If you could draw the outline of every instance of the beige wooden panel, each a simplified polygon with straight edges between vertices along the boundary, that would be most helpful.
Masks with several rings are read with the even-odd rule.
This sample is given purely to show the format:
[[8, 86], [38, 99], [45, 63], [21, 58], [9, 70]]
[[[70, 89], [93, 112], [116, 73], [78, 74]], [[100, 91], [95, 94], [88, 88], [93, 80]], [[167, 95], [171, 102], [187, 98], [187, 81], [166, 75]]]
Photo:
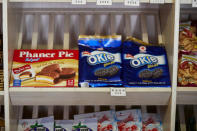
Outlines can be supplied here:
[[195, 87], [177, 87], [177, 104], [186, 104], [190, 105], [193, 104], [197, 104], [197, 88]]
[[111, 97], [110, 94], [110, 89], [108, 88], [10, 88], [10, 94], [12, 102], [15, 105], [52, 105], [50, 104], [57, 105], [129, 105], [127, 104], [134, 105], [167, 105], [170, 98], [171, 90], [170, 88], [128, 88], [126, 89], [127, 93], [127, 97]]

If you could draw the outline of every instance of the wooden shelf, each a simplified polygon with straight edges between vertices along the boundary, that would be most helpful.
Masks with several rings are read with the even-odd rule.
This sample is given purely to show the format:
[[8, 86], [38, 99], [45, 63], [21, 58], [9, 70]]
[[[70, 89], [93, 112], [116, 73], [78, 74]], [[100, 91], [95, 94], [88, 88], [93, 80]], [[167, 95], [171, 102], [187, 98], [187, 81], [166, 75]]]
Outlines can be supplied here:
[[192, 4], [192, 0], [181, 0], [181, 4]]
[[193, 104], [197, 104], [197, 87], [177, 87], [177, 104], [189, 104], [187, 105], [191, 104], [189, 105]]
[[4, 104], [4, 91], [0, 91], [0, 105]]
[[167, 105], [169, 101], [171, 94], [171, 88], [128, 88], [126, 89], [127, 95], [126, 97], [114, 97], [110, 96], [110, 88], [20, 88], [14, 87], [9, 89], [10, 93], [11, 101], [13, 105], [130, 105]]
[[[11, 2], [71, 2], [71, 0], [8, 0]], [[113, 0], [113, 2], [118, 3], [124, 3], [124, 0]], [[140, 3], [148, 3], [151, 1], [147, 0], [140, 0]], [[174, 0], [165, 0], [165, 3], [174, 3]], [[96, 0], [87, 0], [87, 2], [96, 2]]]

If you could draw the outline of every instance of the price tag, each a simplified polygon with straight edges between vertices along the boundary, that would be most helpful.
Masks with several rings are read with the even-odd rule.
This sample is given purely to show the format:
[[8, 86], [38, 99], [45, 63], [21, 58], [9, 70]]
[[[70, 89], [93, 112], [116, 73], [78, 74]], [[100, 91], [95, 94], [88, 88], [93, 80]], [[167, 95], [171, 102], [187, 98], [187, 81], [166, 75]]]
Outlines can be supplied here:
[[197, 0], [193, 0], [192, 3], [192, 7], [197, 7]]
[[160, 4], [164, 4], [165, 2], [165, 0], [150, 0], [150, 3]]
[[140, 3], [139, 0], [125, 0], [124, 3], [125, 5], [130, 6], [139, 6]]
[[77, 5], [85, 5], [86, 4], [86, 0], [72, 0], [72, 4]]
[[126, 96], [126, 89], [124, 88], [111, 88], [111, 96]]
[[112, 0], [97, 0], [97, 3], [95, 4], [100, 5], [112, 5]]

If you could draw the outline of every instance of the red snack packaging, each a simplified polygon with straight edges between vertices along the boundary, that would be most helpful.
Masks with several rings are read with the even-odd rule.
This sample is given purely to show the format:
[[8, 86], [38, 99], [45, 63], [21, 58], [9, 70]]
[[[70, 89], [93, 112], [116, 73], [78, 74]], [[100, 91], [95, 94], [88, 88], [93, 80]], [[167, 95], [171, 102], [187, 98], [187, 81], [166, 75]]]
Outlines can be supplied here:
[[78, 85], [78, 51], [76, 50], [15, 50], [14, 52], [12, 68], [12, 73], [10, 81], [10, 87], [77, 87]]
[[197, 52], [180, 51], [179, 53], [179, 57], [178, 74], [178, 86], [187, 86], [192, 87], [197, 86]]

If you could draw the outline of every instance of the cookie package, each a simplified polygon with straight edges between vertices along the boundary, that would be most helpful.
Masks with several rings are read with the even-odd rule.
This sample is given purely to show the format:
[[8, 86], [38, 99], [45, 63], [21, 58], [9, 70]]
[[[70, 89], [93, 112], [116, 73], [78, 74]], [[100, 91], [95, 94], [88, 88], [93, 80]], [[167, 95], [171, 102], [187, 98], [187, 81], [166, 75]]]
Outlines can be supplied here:
[[15, 50], [13, 56], [12, 73], [10, 81], [10, 87], [78, 87], [78, 51], [76, 50]]
[[47, 117], [36, 119], [20, 119], [19, 122], [18, 127], [18, 131], [36, 131], [40, 130], [49, 131], [53, 131], [54, 129], [54, 117], [52, 116], [48, 117]]
[[128, 37], [128, 38], [123, 44], [122, 58], [123, 60], [123, 82], [125, 87], [170, 87], [171, 82], [170, 81], [169, 70], [166, 52], [165, 48], [162, 46], [149, 44], [137, 39], [132, 37]]
[[72, 131], [72, 126], [74, 121], [72, 120], [55, 120], [55, 122], [54, 131]]
[[137, 109], [132, 109], [134, 110], [128, 110], [120, 111], [116, 112], [116, 119], [118, 127], [118, 131], [131, 131], [129, 130], [134, 131], [132, 130], [137, 131], [141, 131], [142, 129], [142, 117], [141, 110]]
[[79, 86], [82, 86], [81, 87], [85, 85], [91, 87], [100, 87], [115, 86], [119, 86], [119, 88], [122, 84], [120, 77], [121, 77], [121, 68], [122, 70], [121, 63], [121, 36], [117, 35], [113, 36], [88, 36], [80, 35], [79, 38], [78, 42], [79, 48]]
[[73, 126], [72, 127], [72, 131], [97, 131], [97, 124], [98, 120], [95, 118], [86, 118], [82, 119], [74, 120]]
[[98, 127], [97, 131], [101, 131], [105, 130], [112, 131], [116, 131], [117, 129], [117, 123], [115, 119], [115, 111], [111, 110], [110, 111], [106, 111], [91, 113], [83, 114], [75, 115], [74, 118], [75, 120], [89, 118], [97, 118], [98, 121], [98, 125], [97, 129]]

